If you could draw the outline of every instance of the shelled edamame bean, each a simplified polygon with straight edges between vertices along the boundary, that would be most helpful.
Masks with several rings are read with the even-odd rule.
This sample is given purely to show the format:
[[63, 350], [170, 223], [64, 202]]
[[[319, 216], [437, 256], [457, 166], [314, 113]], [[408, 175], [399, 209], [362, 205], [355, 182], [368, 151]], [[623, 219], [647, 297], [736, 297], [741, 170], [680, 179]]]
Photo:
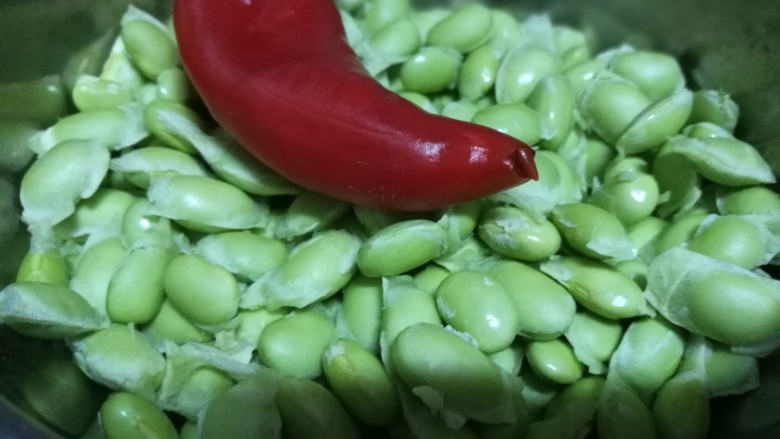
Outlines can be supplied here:
[[26, 335], [66, 340], [83, 372], [114, 392], [100, 411], [106, 436], [176, 437], [166, 412], [185, 417], [181, 437], [354, 437], [377, 428], [415, 437], [575, 437], [594, 430], [603, 438], [637, 436], [702, 437], [707, 431], [709, 398], [755, 389], [759, 358], [780, 347], [780, 284], [760, 269], [778, 261], [780, 198], [767, 185], [776, 179], [757, 150], [733, 135], [740, 109], [726, 93], [688, 85], [677, 60], [666, 54], [624, 46], [599, 52], [590, 35], [534, 14], [520, 19], [507, 12], [472, 2], [453, 9], [416, 10], [408, 0], [338, 0], [348, 40], [368, 70], [382, 84], [431, 112], [487, 126], [528, 142], [535, 150], [540, 179], [436, 213], [392, 214], [350, 205], [298, 187], [255, 160], [204, 112], [179, 60], [170, 26], [135, 7], [129, 7], [101, 70], [76, 77], [70, 92], [76, 111], [49, 125], [27, 136], [34, 160], [21, 181], [21, 217], [31, 233], [31, 248], [14, 282], [0, 292], [0, 322]]

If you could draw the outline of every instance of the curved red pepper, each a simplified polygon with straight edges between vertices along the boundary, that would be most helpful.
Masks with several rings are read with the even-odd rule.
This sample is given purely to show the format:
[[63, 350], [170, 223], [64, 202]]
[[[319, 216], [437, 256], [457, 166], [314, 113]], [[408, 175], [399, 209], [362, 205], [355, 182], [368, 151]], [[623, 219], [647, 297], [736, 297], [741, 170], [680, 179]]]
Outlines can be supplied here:
[[251, 153], [282, 175], [305, 188], [363, 206], [396, 211], [422, 211], [438, 209], [481, 197], [537, 178], [532, 149], [520, 141], [492, 129], [428, 113], [383, 87], [367, 74], [345, 39], [341, 18], [333, 0], [176, 0], [174, 11], [175, 30], [184, 67], [213, 117]]

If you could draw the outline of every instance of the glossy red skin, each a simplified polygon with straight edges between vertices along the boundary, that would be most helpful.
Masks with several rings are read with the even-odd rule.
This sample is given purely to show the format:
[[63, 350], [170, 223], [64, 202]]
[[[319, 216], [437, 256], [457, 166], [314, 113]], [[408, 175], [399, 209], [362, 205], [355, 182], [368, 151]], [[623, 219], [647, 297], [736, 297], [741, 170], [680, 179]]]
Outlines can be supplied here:
[[174, 23], [183, 65], [213, 117], [250, 152], [283, 176], [305, 188], [359, 205], [389, 211], [431, 211], [482, 197], [537, 178], [532, 149], [516, 139], [488, 128], [431, 114], [386, 89], [368, 75], [346, 41], [340, 16], [332, 0], [175, 0]]

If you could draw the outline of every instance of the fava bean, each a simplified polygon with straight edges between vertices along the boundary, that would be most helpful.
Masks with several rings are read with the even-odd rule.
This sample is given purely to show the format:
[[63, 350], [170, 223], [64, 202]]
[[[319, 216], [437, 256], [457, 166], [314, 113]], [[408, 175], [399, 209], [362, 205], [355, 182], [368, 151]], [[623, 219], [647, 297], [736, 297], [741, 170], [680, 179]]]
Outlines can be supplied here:
[[416, 53], [420, 48], [422, 43], [422, 39], [419, 32], [412, 21], [408, 18], [400, 18], [390, 22], [383, 26], [370, 36], [369, 41], [372, 55], [377, 56], [386, 57], [392, 59], [407, 57]]
[[289, 239], [324, 229], [330, 226], [350, 210], [350, 205], [345, 202], [311, 192], [305, 191], [296, 196], [290, 204], [286, 213], [275, 226], [274, 234], [282, 239]]
[[605, 383], [604, 377], [585, 377], [567, 386], [552, 399], [544, 414], [544, 419], [553, 421], [561, 425], [571, 435], [575, 435], [588, 428], [595, 416], [598, 405]]
[[663, 230], [659, 233], [653, 243], [656, 254], [660, 254], [674, 247], [682, 245], [691, 239], [698, 229], [701, 223], [707, 218], [707, 214], [690, 214], [679, 218], [673, 221]]
[[599, 437], [605, 439], [618, 439], [631, 437], [638, 439], [654, 439], [656, 434], [651, 411], [639, 397], [633, 391], [619, 385], [608, 382], [605, 386], [596, 414], [596, 421]]
[[451, 274], [442, 281], [435, 294], [438, 311], [444, 321], [457, 330], [468, 334], [474, 339], [481, 350], [488, 354], [497, 352], [508, 347], [515, 338], [519, 322], [518, 314], [510, 296], [501, 284], [488, 275], [476, 272], [463, 271]]
[[570, 84], [562, 75], [556, 74], [545, 76], [539, 81], [530, 95], [527, 102], [528, 106], [537, 112], [540, 116], [541, 138], [539, 144], [543, 149], [558, 150], [567, 139], [574, 125], [575, 94]]
[[616, 146], [617, 150], [625, 154], [634, 154], [658, 148], [670, 138], [678, 133], [685, 124], [690, 114], [693, 101], [693, 94], [687, 90], [682, 90], [653, 103], [637, 115], [617, 141]]
[[80, 75], [76, 82], [72, 94], [72, 98], [75, 106], [81, 111], [86, 111], [101, 108], [112, 108], [133, 102], [135, 98], [135, 94], [132, 87], [124, 84], [90, 75]]
[[156, 78], [157, 88], [157, 92], [156, 97], [160, 99], [164, 99], [180, 103], [185, 103], [190, 100], [193, 93], [193, 88], [191, 83], [185, 72], [179, 66], [162, 71]]
[[611, 146], [596, 137], [588, 137], [586, 141], [585, 178], [589, 186], [593, 182], [595, 178], [602, 176], [609, 163], [613, 161], [617, 154], [616, 150]]
[[174, 247], [174, 228], [168, 218], [152, 215], [150, 213], [150, 203], [144, 197], [137, 200], [127, 208], [121, 222], [122, 232], [122, 240], [128, 248], [149, 247]]
[[724, 189], [719, 195], [717, 201], [718, 209], [721, 215], [775, 214], [780, 211], [780, 197], [777, 193], [766, 187], [762, 186], [753, 186], [753, 187], [734, 189]]
[[626, 131], [634, 119], [651, 104], [651, 100], [635, 85], [627, 81], [620, 79], [606, 77], [589, 83], [580, 100], [579, 109], [589, 125], [602, 139], [611, 144], [615, 144]]
[[625, 176], [608, 180], [592, 192], [589, 202], [615, 215], [622, 225], [626, 228], [630, 228], [645, 219], [650, 217], [658, 204], [660, 196], [658, 185], [651, 174], [639, 173], [631, 177]]
[[258, 354], [261, 362], [267, 366], [291, 376], [310, 379], [318, 378], [322, 373], [322, 356], [328, 347], [336, 338], [336, 331], [330, 320], [322, 314], [312, 311], [302, 311], [293, 313], [267, 324], [258, 342]]
[[162, 302], [159, 310], [153, 319], [145, 326], [143, 331], [152, 339], [159, 341], [169, 340], [175, 343], [200, 342], [206, 341], [212, 338], [210, 334], [194, 325], [186, 318], [167, 299]]
[[498, 57], [502, 57], [520, 41], [523, 33], [522, 27], [515, 17], [511, 14], [505, 11], [498, 9], [491, 9], [492, 27], [489, 43], [490, 47], [494, 50]]
[[690, 377], [676, 376], [668, 381], [659, 389], [652, 406], [653, 419], [660, 439], [702, 439], [707, 437], [710, 423], [710, 411], [709, 396], [706, 389], [706, 385], [702, 380]]
[[391, 343], [402, 330], [417, 323], [427, 323], [440, 326], [442, 322], [433, 295], [420, 290], [411, 278], [404, 276], [400, 276], [383, 279], [383, 297], [384, 305], [381, 318], [381, 337], [387, 344]]
[[107, 439], [174, 439], [178, 437], [175, 427], [167, 415], [150, 401], [136, 394], [127, 392], [118, 392], [110, 395], [101, 407], [99, 414], [100, 424]]
[[727, 93], [717, 90], [698, 90], [693, 93], [693, 107], [686, 126], [702, 122], [708, 122], [719, 126], [732, 133], [739, 118], [739, 107], [731, 98]]
[[236, 336], [254, 346], [258, 344], [262, 332], [267, 325], [272, 322], [281, 319], [290, 312], [286, 309], [282, 309], [271, 311], [264, 308], [257, 308], [249, 310], [240, 310], [235, 319], [238, 324], [236, 328]]
[[434, 294], [436, 290], [443, 280], [451, 274], [449, 270], [441, 266], [434, 264], [430, 264], [413, 275], [415, 283], [420, 289], [432, 295]]
[[127, 210], [137, 199], [134, 195], [124, 191], [106, 188], [100, 188], [90, 197], [79, 202], [73, 214], [58, 224], [54, 228], [55, 235], [62, 239], [78, 239], [88, 236], [115, 236], [121, 233], [122, 220]]
[[148, 189], [151, 180], [155, 177], [167, 175], [193, 175], [207, 177], [208, 173], [204, 166], [192, 156], [175, 149], [156, 146], [149, 146], [136, 149], [111, 160], [110, 170], [123, 173], [133, 184], [143, 189]]
[[106, 301], [108, 288], [113, 275], [122, 265], [127, 251], [119, 238], [109, 238], [96, 243], [85, 249], [78, 259], [70, 281], [70, 288], [84, 297], [89, 304], [102, 315], [107, 314]]
[[17, 272], [16, 282], [40, 282], [63, 287], [68, 287], [69, 283], [69, 269], [59, 251], [49, 250], [51, 251], [29, 251], [24, 257]]
[[154, 80], [165, 70], [176, 67], [179, 62], [176, 46], [165, 30], [162, 24], [152, 19], [133, 19], [122, 23], [120, 34], [132, 63], [149, 79]]

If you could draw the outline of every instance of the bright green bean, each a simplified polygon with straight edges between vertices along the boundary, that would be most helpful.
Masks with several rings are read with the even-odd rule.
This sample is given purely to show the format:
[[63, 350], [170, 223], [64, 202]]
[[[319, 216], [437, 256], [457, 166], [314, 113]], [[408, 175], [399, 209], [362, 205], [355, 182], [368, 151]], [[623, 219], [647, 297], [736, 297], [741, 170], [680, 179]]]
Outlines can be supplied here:
[[288, 314], [290, 310], [282, 309], [272, 311], [264, 308], [257, 308], [249, 310], [240, 310], [235, 319], [238, 324], [236, 328], [236, 336], [254, 346], [258, 344], [260, 338], [263, 331], [268, 324], [282, 318]]
[[609, 69], [613, 72], [636, 84], [650, 99], [658, 99], [666, 97], [678, 90], [684, 85], [685, 81], [681, 67], [675, 58], [665, 53], [641, 51], [625, 51], [612, 57], [609, 62]]
[[633, 120], [617, 141], [616, 146], [617, 150], [626, 154], [635, 154], [657, 148], [673, 136], [677, 134], [685, 124], [690, 114], [693, 102], [693, 94], [687, 90], [682, 90], [650, 105]]
[[623, 335], [623, 328], [619, 321], [608, 319], [595, 314], [586, 310], [576, 312], [570, 326], [565, 331], [566, 339], [572, 347], [578, 360], [586, 366], [591, 374], [604, 375], [607, 371], [607, 364], [612, 355], [617, 348]]
[[698, 230], [692, 237], [688, 243], [689, 249], [721, 261], [732, 263], [743, 268], [751, 270], [761, 264], [765, 249], [764, 238], [760, 230], [752, 223], [737, 216], [715, 216], [703, 221]]
[[579, 257], [566, 256], [542, 264], [541, 269], [566, 287], [578, 303], [594, 313], [610, 319], [619, 319], [639, 316], [649, 313], [648, 307], [641, 289], [632, 279], [609, 264], [596, 260]]
[[194, 323], [208, 325], [215, 325], [227, 322], [236, 315], [238, 309], [239, 291], [236, 279], [230, 272], [219, 266], [210, 263], [203, 258], [195, 255], [179, 255], [169, 262], [163, 277], [163, 284], [166, 296], [173, 306], [187, 318]]
[[719, 126], [732, 133], [739, 118], [739, 108], [729, 95], [722, 91], [718, 90], [698, 90], [693, 93], [693, 106], [687, 125], [697, 124], [703, 122], [708, 122]]
[[471, 121], [474, 123], [486, 126], [516, 138], [529, 145], [536, 145], [541, 138], [541, 119], [539, 114], [527, 105], [521, 102], [513, 102], [494, 105], [481, 109], [475, 113]]
[[400, 274], [423, 265], [442, 254], [447, 244], [447, 235], [445, 229], [430, 220], [418, 219], [395, 223], [380, 230], [363, 243], [357, 255], [357, 263], [361, 272], [368, 276], [391, 276]]
[[208, 341], [212, 336], [205, 331], [197, 327], [185, 317], [166, 298], [163, 302], [158, 312], [152, 320], [144, 327], [144, 331], [150, 338], [158, 341], [169, 340], [175, 343], [198, 342]]
[[559, 74], [544, 76], [534, 88], [527, 101], [528, 106], [539, 114], [541, 122], [541, 139], [539, 143], [542, 148], [553, 150], [558, 150], [567, 139], [574, 125], [575, 95], [569, 81]]
[[504, 287], [489, 275], [477, 272], [461, 271], [452, 274], [443, 280], [435, 294], [437, 307], [444, 321], [457, 330], [468, 334], [474, 339], [481, 350], [489, 354], [497, 352], [508, 347], [515, 338], [519, 322], [519, 318], [511, 297]]
[[577, 251], [589, 257], [596, 259], [611, 259], [624, 260], [633, 258], [624, 226], [615, 215], [596, 205], [583, 203], [572, 203], [557, 206], [552, 212], [551, 221], [557, 228], [566, 242]]
[[151, 180], [155, 177], [167, 175], [185, 175], [208, 176], [208, 172], [204, 165], [193, 157], [176, 149], [157, 146], [148, 146], [130, 151], [110, 161], [110, 170], [117, 172], [121, 172], [135, 185], [143, 189], [148, 189]]
[[441, 47], [424, 47], [401, 65], [400, 72], [400, 79], [404, 90], [409, 92], [424, 93], [435, 93], [455, 86], [458, 71], [462, 61], [462, 56], [453, 49]]
[[417, 323], [427, 323], [437, 325], [442, 324], [433, 295], [419, 289], [412, 279], [406, 276], [399, 276], [383, 279], [383, 308], [381, 316], [381, 336], [387, 343], [391, 343], [402, 330]]
[[505, 55], [498, 69], [495, 84], [496, 101], [500, 104], [523, 102], [530, 96], [539, 81], [547, 75], [559, 72], [561, 68], [560, 58], [549, 50], [539, 46], [528, 45], [515, 48]]
[[376, 32], [385, 25], [397, 19], [409, 16], [411, 11], [410, 0], [366, 0], [363, 11], [364, 17], [364, 29], [370, 33]]
[[105, 316], [107, 312], [106, 303], [107, 293], [110, 281], [113, 275], [119, 268], [124, 260], [127, 251], [120, 238], [109, 238], [96, 243], [85, 249], [78, 259], [70, 281], [70, 288], [78, 293], [87, 300], [87, 302], [101, 314]]
[[651, 174], [639, 173], [632, 176], [626, 176], [605, 181], [604, 184], [592, 191], [589, 202], [615, 215], [620, 222], [625, 228], [629, 228], [652, 215], [659, 202], [660, 194], [657, 182]]
[[629, 437], [639, 439], [652, 439], [656, 437], [656, 433], [651, 411], [635, 392], [618, 384], [607, 382], [598, 407], [596, 417], [597, 430], [600, 438], [607, 439], [620, 439]]
[[178, 435], [172, 422], [164, 412], [150, 401], [136, 394], [127, 392], [118, 392], [110, 395], [101, 407], [99, 414], [100, 424], [107, 439], [176, 439]]
[[115, 324], [73, 342], [75, 360], [82, 370], [95, 381], [113, 389], [122, 389], [152, 399], [162, 383], [166, 367], [166, 359], [150, 342], [143, 334], [129, 326]]
[[495, 83], [498, 68], [500, 60], [496, 55], [493, 48], [488, 45], [483, 45], [469, 53], [465, 58], [459, 70], [457, 82], [457, 89], [462, 99], [472, 100], [480, 98], [484, 96], [491, 90]]
[[122, 220], [129, 207], [138, 200], [135, 196], [125, 191], [106, 188], [100, 188], [89, 198], [79, 202], [74, 213], [54, 227], [55, 235], [62, 239], [80, 239], [88, 236], [103, 235], [110, 236], [117, 235], [121, 232]]
[[69, 269], [62, 256], [58, 251], [50, 250], [48, 251], [30, 251], [26, 254], [19, 267], [16, 278], [16, 282], [41, 282], [63, 287], [68, 287], [69, 283]]
[[579, 110], [592, 130], [608, 143], [615, 144], [626, 131], [634, 119], [651, 104], [651, 100], [635, 85], [625, 80], [608, 77], [604, 77], [590, 83], [580, 99]]
[[290, 204], [286, 213], [276, 225], [273, 233], [281, 239], [289, 239], [327, 228], [348, 212], [350, 208], [350, 204], [314, 192], [304, 191], [296, 196]]
[[102, 108], [111, 108], [130, 103], [134, 101], [135, 97], [134, 90], [128, 85], [89, 75], [83, 75], [78, 78], [72, 93], [72, 98], [75, 106], [81, 111], [85, 111]]
[[489, 9], [479, 4], [469, 4], [455, 11], [434, 25], [428, 32], [426, 38], [426, 44], [433, 46], [448, 47], [467, 54], [485, 43], [490, 36], [492, 20], [492, 15]]
[[195, 244], [195, 251], [206, 260], [214, 264], [221, 266], [237, 276], [254, 281], [258, 279], [264, 274], [280, 266], [287, 258], [289, 251], [283, 242], [247, 231], [234, 231], [205, 236]]
[[131, 62], [149, 79], [154, 80], [165, 70], [176, 67], [179, 61], [177, 50], [174, 43], [160, 23], [152, 20], [137, 19], [123, 22], [120, 34]]
[[552, 223], [545, 219], [538, 221], [522, 210], [511, 206], [498, 206], [487, 210], [482, 214], [478, 228], [478, 236], [494, 251], [502, 255], [522, 261], [529, 262], [541, 261], [550, 257], [558, 252], [561, 242], [561, 235]]
[[433, 264], [429, 264], [424, 268], [413, 275], [415, 283], [420, 289], [432, 295], [433, 295], [438, 287], [445, 278], [451, 274], [449, 270], [439, 265]]
[[333, 392], [354, 416], [358, 420], [367, 425], [374, 426], [386, 426], [394, 422], [399, 415], [400, 405], [397, 394], [380, 360], [372, 353], [356, 342], [342, 339], [330, 345], [323, 355], [322, 360], [322, 366], [324, 374]]
[[571, 346], [561, 339], [557, 338], [552, 340], [542, 341], [533, 341], [529, 342], [526, 348], [526, 358], [528, 363], [539, 376], [558, 384], [570, 384], [575, 382], [581, 378], [584, 372], [584, 365], [578, 361]]
[[491, 267], [488, 273], [505, 288], [513, 301], [519, 317], [517, 333], [524, 337], [535, 340], [548, 340], [560, 336], [570, 326], [575, 315], [576, 303], [566, 289], [549, 277], [535, 268], [515, 261], [502, 261]]
[[122, 264], [113, 275], [107, 291], [106, 304], [107, 312], [112, 321], [119, 323], [131, 323], [142, 324], [151, 320], [158, 312], [165, 297], [165, 292], [163, 286], [163, 278], [167, 264], [172, 258], [171, 253], [163, 248], [137, 248], [128, 253]]
[[292, 376], [311, 379], [319, 377], [322, 373], [322, 356], [328, 347], [336, 338], [336, 331], [330, 320], [322, 314], [312, 311], [303, 311], [293, 313], [267, 324], [258, 342], [258, 353], [261, 363]]
[[725, 189], [719, 193], [717, 203], [719, 212], [723, 215], [771, 214], [780, 212], [780, 196], [769, 188], [762, 186], [751, 187], [738, 189]]
[[314, 381], [304, 379], [286, 378], [280, 382], [276, 400], [285, 436], [291, 439], [305, 439], [315, 437], [326, 439], [356, 439], [361, 436], [355, 423], [341, 403], [328, 389]]
[[180, 67], [165, 69], [157, 77], [157, 90], [156, 97], [160, 99], [165, 99], [180, 103], [184, 103], [188, 102], [193, 94], [193, 88], [187, 75]]
[[368, 277], [358, 273], [342, 290], [342, 302], [344, 318], [347, 324], [350, 333], [359, 344], [373, 353], [379, 353], [380, 324], [382, 320], [383, 310], [383, 292], [381, 279]]

